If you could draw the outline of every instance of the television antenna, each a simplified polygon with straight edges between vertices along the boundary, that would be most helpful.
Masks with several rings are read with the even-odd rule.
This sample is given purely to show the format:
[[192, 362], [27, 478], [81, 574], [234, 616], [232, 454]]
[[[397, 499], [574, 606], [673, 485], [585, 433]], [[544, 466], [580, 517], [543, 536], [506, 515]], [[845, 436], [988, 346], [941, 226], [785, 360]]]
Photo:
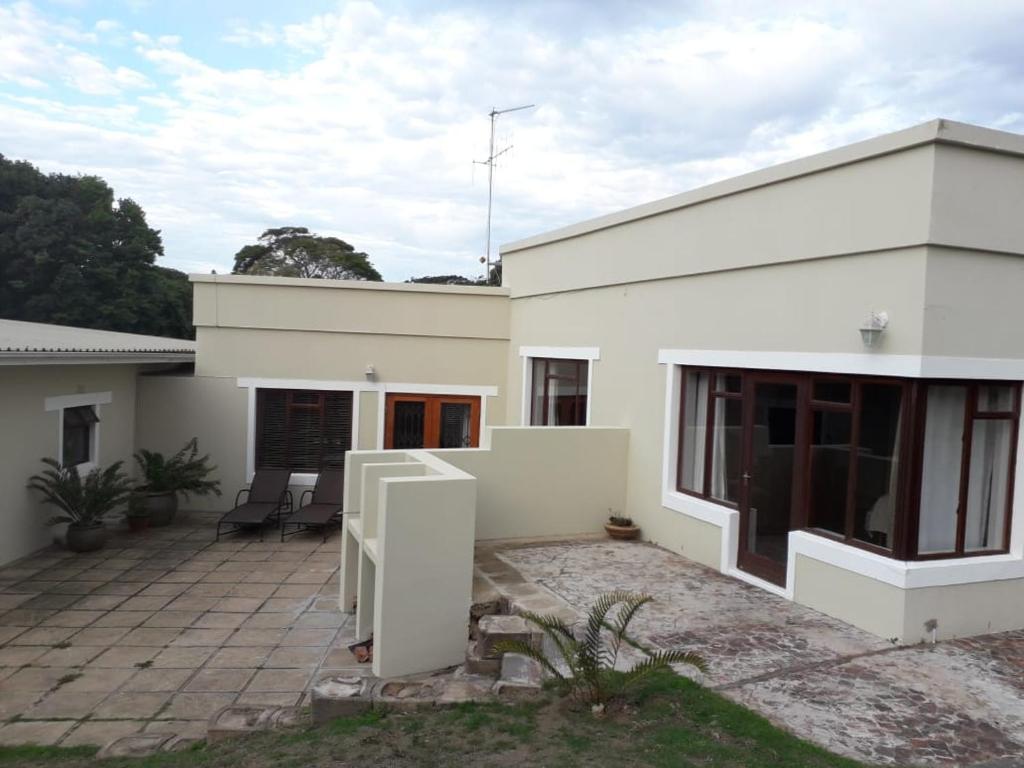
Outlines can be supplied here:
[[496, 119], [499, 115], [534, 108], [534, 103], [500, 110], [493, 107], [489, 114], [490, 120], [490, 130], [489, 153], [488, 158], [483, 161], [473, 161], [474, 163], [488, 166], [488, 192], [486, 242], [486, 256], [480, 260], [486, 264], [485, 280], [490, 280], [492, 263], [491, 256], [492, 213], [493, 203], [493, 184], [495, 163], [496, 159], [513, 148], [511, 144], [495, 153], [495, 129]]

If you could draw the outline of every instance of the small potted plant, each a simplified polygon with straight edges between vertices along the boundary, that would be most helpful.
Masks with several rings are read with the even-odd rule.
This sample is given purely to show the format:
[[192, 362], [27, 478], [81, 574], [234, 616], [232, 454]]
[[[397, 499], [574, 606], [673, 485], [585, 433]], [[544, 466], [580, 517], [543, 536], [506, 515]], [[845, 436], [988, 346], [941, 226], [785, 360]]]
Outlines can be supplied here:
[[209, 475], [217, 469], [209, 463], [209, 455], [198, 456], [197, 438], [192, 438], [183, 448], [169, 458], [158, 452], [140, 450], [134, 455], [144, 481], [137, 487], [139, 514], [147, 514], [150, 526], [163, 526], [172, 523], [178, 508], [178, 493], [183, 494], [186, 498], [191, 494], [202, 496], [212, 493], [220, 495], [219, 480], [210, 480]]
[[126, 500], [131, 492], [131, 482], [122, 469], [123, 461], [116, 462], [105, 469], [95, 468], [82, 478], [76, 467], [65, 467], [52, 458], [43, 458], [43, 462], [49, 468], [29, 479], [28, 487], [42, 494], [44, 503], [57, 507], [61, 513], [48, 520], [49, 525], [68, 523], [66, 547], [73, 552], [88, 552], [102, 548], [106, 540], [106, 531], [103, 525], [104, 516], [115, 509]]
[[640, 528], [634, 524], [630, 517], [618, 514], [609, 510], [610, 513], [608, 521], [604, 526], [606, 531], [612, 539], [619, 540], [634, 540], [638, 538], [640, 533]]

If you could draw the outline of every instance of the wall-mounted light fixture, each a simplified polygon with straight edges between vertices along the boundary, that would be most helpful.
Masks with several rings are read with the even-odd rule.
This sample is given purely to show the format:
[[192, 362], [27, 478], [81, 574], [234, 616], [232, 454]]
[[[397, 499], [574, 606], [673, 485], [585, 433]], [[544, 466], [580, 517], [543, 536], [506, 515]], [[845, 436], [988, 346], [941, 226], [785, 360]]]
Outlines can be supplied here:
[[889, 321], [887, 312], [871, 312], [867, 319], [859, 329], [864, 346], [868, 348], [873, 348], [881, 335], [887, 328]]
[[377, 376], [375, 368], [372, 364], [368, 364], [364, 370], [364, 374], [367, 381], [372, 382], [376, 381]]

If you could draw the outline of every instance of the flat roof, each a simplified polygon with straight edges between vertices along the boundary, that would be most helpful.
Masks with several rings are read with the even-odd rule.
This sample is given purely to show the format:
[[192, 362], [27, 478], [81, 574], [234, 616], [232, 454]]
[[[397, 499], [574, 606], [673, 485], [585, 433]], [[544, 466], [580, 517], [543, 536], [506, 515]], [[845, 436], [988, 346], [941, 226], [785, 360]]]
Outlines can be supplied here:
[[753, 189], [931, 143], [955, 144], [992, 152], [1024, 156], [1024, 135], [991, 129], [944, 119], [935, 119], [912, 127], [748, 173], [665, 198], [601, 216], [501, 245], [499, 251], [502, 256], [516, 252], [605, 229]]
[[40, 323], [0, 319], [0, 364], [36, 364], [70, 362], [91, 363], [167, 362], [189, 362], [194, 359], [196, 347], [195, 341]]
[[482, 295], [504, 297], [511, 293], [506, 287], [383, 282], [356, 280], [340, 280], [316, 278], [299, 278], [253, 275], [190, 274], [189, 278], [192, 283], [237, 284], [264, 286], [295, 286], [326, 289], [345, 289], [426, 293]]

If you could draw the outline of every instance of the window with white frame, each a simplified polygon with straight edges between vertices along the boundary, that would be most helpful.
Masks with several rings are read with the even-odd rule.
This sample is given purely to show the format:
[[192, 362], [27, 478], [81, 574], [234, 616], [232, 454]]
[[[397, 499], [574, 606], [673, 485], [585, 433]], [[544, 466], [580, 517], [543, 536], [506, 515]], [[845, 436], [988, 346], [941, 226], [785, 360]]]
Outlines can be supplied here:
[[597, 347], [520, 347], [520, 355], [523, 359], [523, 397], [522, 424], [534, 426], [585, 426], [590, 423], [591, 399], [593, 380], [593, 363], [601, 357]]
[[51, 397], [45, 399], [45, 410], [57, 413], [56, 457], [63, 466], [87, 469], [99, 464], [101, 406], [112, 402], [111, 392], [101, 392]]

